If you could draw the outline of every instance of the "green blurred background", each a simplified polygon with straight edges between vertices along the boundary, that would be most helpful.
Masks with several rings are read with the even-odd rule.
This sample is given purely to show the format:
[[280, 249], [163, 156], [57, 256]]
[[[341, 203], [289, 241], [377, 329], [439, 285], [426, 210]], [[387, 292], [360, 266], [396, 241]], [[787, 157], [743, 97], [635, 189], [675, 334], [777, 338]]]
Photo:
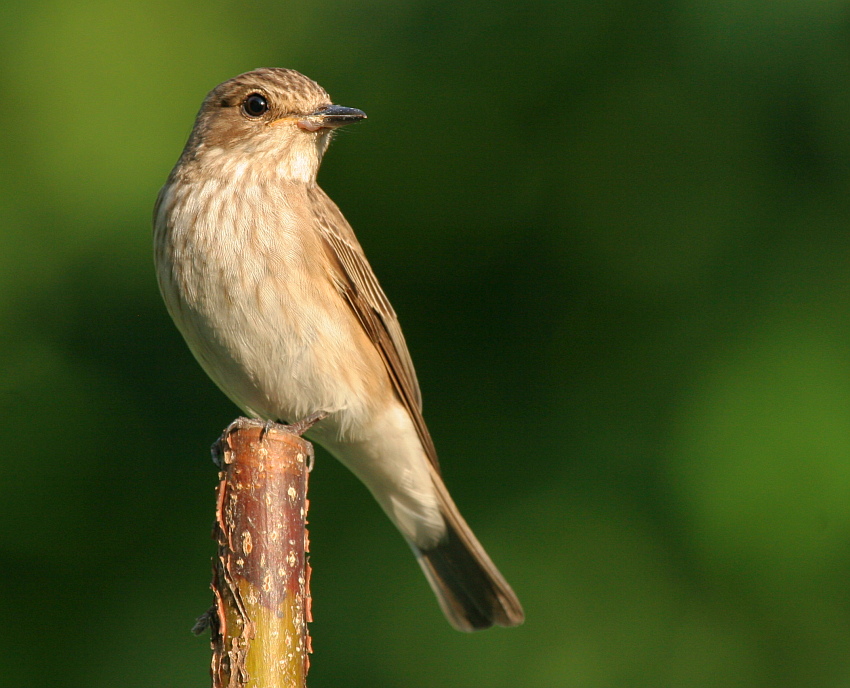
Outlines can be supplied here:
[[465, 514], [525, 603], [528, 621], [520, 628], [463, 636], [446, 625], [407, 548], [360, 485], [327, 455], [320, 452], [311, 485], [315, 615], [312, 687], [850, 687], [850, 85], [850, 3], [845, 0], [575, 0], [568, 1], [398, 0], [235, 3], [6, 0], [0, 8], [0, 49], [4, 102], [0, 115], [0, 397], [5, 427], [0, 484], [0, 686], [84, 688], [207, 686], [208, 642], [188, 633], [195, 617], [207, 607], [215, 474], [207, 448], [237, 412], [198, 368], [164, 312], [152, 272], [150, 217], [155, 195], [180, 151], [203, 95], [220, 81], [257, 66], [291, 66], [316, 79], [342, 104], [365, 109], [370, 121], [340, 133], [319, 178], [352, 222], [405, 327], [448, 483]]

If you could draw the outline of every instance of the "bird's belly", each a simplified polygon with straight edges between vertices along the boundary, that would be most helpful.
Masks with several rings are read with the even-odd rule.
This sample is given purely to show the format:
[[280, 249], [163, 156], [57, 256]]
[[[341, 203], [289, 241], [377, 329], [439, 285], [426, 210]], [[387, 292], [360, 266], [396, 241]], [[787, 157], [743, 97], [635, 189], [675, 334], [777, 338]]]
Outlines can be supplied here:
[[227, 395], [248, 413], [268, 419], [294, 421], [320, 410], [346, 417], [358, 417], [368, 412], [371, 396], [370, 381], [386, 379], [386, 375], [374, 346], [366, 339], [351, 313], [340, 307], [347, 306], [336, 293], [330, 302], [282, 286], [286, 280], [279, 280], [275, 287], [264, 289], [262, 284], [248, 293], [269, 292], [259, 298], [248, 297], [242, 302], [229, 303], [229, 307], [198, 312], [192, 318], [212, 336], [199, 337], [192, 347], [202, 364]]
[[284, 232], [272, 247], [252, 251], [234, 251], [205, 246], [184, 246], [184, 260], [169, 262], [182, 268], [161, 271], [160, 279], [169, 309], [192, 351], [210, 377], [244, 411], [255, 417], [292, 422], [320, 410], [333, 414], [329, 423], [338, 435], [345, 435], [372, 414], [374, 405], [392, 391], [381, 357], [314, 254], [297, 238], [288, 242]]

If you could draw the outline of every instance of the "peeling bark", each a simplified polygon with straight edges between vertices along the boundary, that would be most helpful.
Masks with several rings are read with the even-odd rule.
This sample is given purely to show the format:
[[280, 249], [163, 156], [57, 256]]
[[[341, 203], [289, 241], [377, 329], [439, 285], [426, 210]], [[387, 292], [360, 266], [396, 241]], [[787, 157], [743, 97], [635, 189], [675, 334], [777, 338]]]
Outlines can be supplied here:
[[221, 466], [214, 533], [219, 550], [213, 568], [214, 605], [207, 616], [212, 632], [212, 688], [301, 688], [305, 686], [311, 648], [307, 625], [311, 619], [309, 586], [310, 568], [307, 562], [308, 540], [306, 528], [308, 463], [312, 458], [312, 445], [284, 427], [240, 419], [226, 430], [215, 447]]

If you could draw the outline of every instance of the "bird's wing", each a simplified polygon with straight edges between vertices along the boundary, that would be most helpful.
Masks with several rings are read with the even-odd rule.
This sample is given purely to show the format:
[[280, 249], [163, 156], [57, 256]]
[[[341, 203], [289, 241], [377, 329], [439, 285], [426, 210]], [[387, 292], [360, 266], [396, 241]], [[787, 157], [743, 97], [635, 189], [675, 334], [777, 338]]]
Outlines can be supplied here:
[[363, 328], [380, 353], [397, 394], [409, 413], [427, 455], [434, 466], [439, 469], [436, 451], [423, 417], [421, 395], [413, 365], [396, 314], [378, 282], [352, 229], [336, 205], [319, 187], [314, 187], [311, 191], [315, 216], [322, 241], [332, 267], [335, 271], [335, 283], [357, 317]]

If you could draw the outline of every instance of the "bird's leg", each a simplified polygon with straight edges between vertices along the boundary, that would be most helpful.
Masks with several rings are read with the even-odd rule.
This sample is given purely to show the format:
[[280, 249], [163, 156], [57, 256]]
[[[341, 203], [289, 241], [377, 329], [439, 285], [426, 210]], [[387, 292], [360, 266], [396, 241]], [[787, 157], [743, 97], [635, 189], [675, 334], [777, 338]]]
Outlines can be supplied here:
[[285, 426], [286, 429], [291, 433], [300, 437], [314, 425], [328, 416], [328, 412], [324, 411], [317, 411], [300, 420]]

